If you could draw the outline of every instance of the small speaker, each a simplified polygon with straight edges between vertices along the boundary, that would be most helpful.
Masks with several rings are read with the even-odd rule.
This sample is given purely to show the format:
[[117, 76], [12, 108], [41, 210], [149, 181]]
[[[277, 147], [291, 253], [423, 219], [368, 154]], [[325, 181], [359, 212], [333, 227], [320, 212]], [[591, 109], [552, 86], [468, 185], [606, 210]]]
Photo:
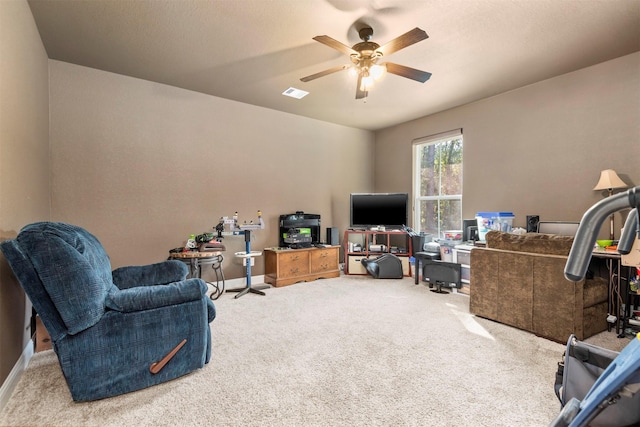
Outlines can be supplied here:
[[526, 227], [527, 232], [537, 232], [539, 221], [539, 215], [527, 215], [526, 217], [527, 225], [527, 229]]
[[328, 227], [326, 230], [326, 244], [334, 246], [338, 246], [339, 244], [339, 235], [338, 228], [336, 227]]

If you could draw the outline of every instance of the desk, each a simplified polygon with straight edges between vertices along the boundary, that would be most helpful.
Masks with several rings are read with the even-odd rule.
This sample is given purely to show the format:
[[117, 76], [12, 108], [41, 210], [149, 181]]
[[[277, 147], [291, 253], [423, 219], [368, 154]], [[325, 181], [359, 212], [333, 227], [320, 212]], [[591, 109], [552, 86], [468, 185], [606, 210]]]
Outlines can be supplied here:
[[201, 278], [202, 271], [201, 266], [211, 265], [216, 277], [216, 283], [210, 282], [205, 282], [207, 283], [215, 288], [214, 292], [210, 295], [212, 300], [218, 299], [223, 292], [224, 294], [225, 282], [222, 266], [223, 256], [220, 251], [200, 252], [191, 251], [185, 252], [171, 253], [169, 259], [173, 259], [181, 261], [188, 265], [190, 271], [189, 276], [192, 278]]
[[621, 327], [621, 309], [623, 305], [623, 299], [621, 283], [621, 271], [622, 267], [621, 260], [621, 256], [618, 252], [597, 247], [592, 251], [592, 258], [605, 259], [608, 272], [609, 293], [608, 302], [608, 313], [616, 317], [615, 323], [616, 329], [616, 333], [619, 334]]

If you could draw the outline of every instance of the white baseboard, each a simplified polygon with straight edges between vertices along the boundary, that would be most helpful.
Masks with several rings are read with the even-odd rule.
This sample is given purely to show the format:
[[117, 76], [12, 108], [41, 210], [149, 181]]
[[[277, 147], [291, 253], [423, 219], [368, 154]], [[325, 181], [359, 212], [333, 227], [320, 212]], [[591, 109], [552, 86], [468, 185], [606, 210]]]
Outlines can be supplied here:
[[9, 400], [16, 386], [29, 362], [34, 353], [34, 346], [33, 341], [30, 341], [23, 351], [20, 357], [12, 369], [0, 388], [0, 413], [2, 411]]
[[[233, 279], [225, 280], [225, 289], [239, 288], [246, 286], [246, 276], [241, 278], [237, 278]], [[264, 284], [264, 275], [260, 275], [256, 276], [251, 276], [251, 284], [254, 285]], [[210, 288], [211, 290], [211, 286], [209, 284]], [[211, 282], [214, 283], [216, 282]]]
[[[232, 287], [239, 287], [246, 286], [246, 277], [241, 277], [243, 278], [231, 279], [226, 281], [226, 286], [227, 288]], [[258, 276], [252, 276], [251, 279], [251, 284], [253, 285], [264, 284], [264, 275], [260, 275]]]

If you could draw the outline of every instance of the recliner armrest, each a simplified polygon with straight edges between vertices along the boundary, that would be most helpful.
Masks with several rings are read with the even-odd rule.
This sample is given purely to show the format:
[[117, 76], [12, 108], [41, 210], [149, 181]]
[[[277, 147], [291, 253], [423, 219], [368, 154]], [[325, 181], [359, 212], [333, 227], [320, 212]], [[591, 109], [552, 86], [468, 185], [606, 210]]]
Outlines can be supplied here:
[[142, 266], [128, 266], [119, 268], [112, 271], [113, 282], [119, 289], [126, 289], [134, 287], [143, 286], [162, 285], [185, 280], [188, 273], [188, 268], [185, 263], [177, 260], [168, 260], [163, 262]]
[[203, 299], [206, 294], [207, 288], [206, 284], [203, 280], [194, 278], [179, 282], [162, 285], [138, 287], [121, 290], [114, 290], [108, 293], [105, 302], [106, 308], [121, 312], [130, 312], [141, 311]]

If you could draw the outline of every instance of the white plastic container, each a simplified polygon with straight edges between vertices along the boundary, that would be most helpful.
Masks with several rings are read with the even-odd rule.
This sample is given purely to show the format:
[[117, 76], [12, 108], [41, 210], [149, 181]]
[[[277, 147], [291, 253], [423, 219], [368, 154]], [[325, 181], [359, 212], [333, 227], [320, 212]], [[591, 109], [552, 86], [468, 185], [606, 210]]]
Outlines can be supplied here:
[[488, 231], [495, 230], [506, 232], [511, 232], [514, 216], [513, 212], [478, 212], [476, 216], [478, 231], [478, 236], [480, 241], [485, 241], [485, 236]]
[[440, 247], [441, 261], [448, 262], [453, 262], [453, 252], [454, 248], [459, 242], [440, 240]]
[[462, 230], [447, 230], [443, 232], [444, 236], [444, 240], [451, 241], [462, 241], [462, 234], [463, 234]]

